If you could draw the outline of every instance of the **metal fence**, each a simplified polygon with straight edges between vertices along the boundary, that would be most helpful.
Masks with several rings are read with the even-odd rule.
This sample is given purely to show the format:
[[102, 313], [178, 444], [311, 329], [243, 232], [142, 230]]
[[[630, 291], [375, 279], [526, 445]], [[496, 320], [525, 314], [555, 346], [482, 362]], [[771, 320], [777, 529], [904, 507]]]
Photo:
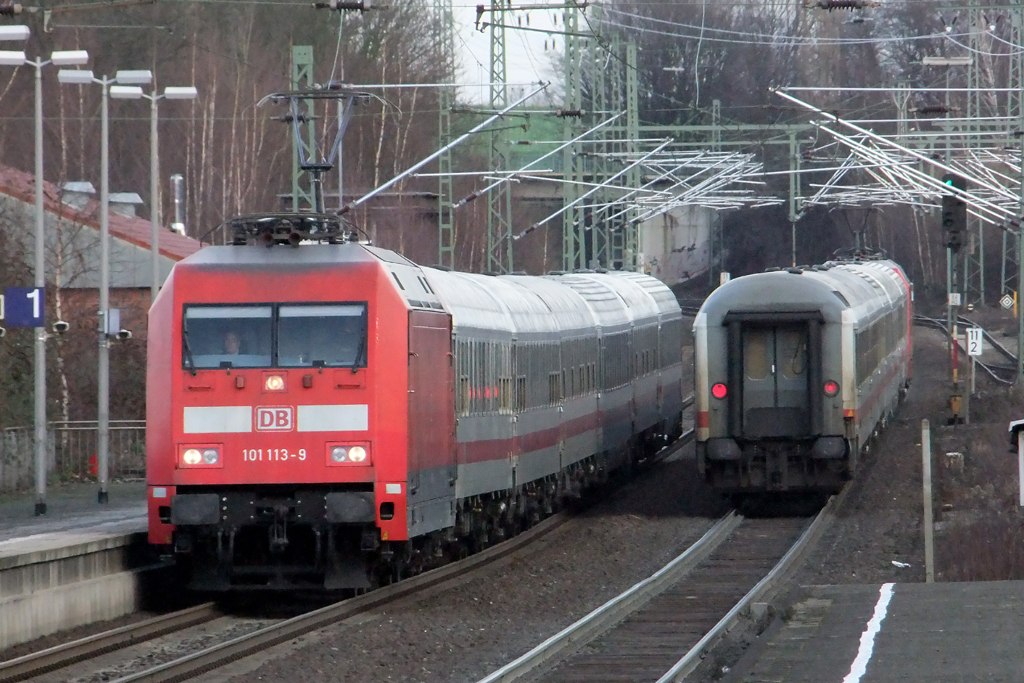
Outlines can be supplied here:
[[[96, 480], [98, 465], [96, 455], [97, 421], [60, 421], [49, 423], [47, 432], [48, 478], [63, 481]], [[0, 491], [15, 491], [31, 489], [34, 485], [34, 429], [30, 427], [14, 427], [0, 430]], [[111, 479], [139, 479], [145, 477], [145, 420], [111, 420], [110, 425], [109, 451], [109, 475]]]

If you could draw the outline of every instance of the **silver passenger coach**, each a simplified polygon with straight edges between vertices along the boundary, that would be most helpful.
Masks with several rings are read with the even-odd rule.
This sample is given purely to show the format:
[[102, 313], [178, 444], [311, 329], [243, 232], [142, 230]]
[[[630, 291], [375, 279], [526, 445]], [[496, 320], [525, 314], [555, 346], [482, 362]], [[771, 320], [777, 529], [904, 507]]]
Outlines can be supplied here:
[[730, 495], [767, 492], [836, 491], [855, 469], [858, 453], [882, 421], [896, 407], [909, 382], [911, 366], [911, 287], [902, 269], [893, 261], [860, 259], [744, 276], [723, 284], [705, 301], [695, 320], [695, 400], [698, 466], [709, 485]]

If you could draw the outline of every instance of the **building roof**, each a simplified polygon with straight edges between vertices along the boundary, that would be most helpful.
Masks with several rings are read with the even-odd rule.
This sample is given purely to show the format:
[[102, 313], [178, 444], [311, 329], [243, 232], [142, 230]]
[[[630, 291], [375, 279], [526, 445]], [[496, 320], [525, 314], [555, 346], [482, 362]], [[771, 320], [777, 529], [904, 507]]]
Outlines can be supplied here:
[[[99, 230], [99, 201], [90, 199], [82, 210], [60, 202], [61, 191], [54, 183], [44, 182], [44, 199], [46, 211], [58, 215], [70, 221]], [[124, 216], [111, 212], [109, 216], [109, 232], [114, 237], [146, 249], [151, 249], [151, 225], [148, 219]], [[13, 197], [32, 205], [35, 201], [34, 175], [0, 164], [0, 193]], [[198, 240], [177, 234], [164, 227], [159, 232], [159, 250], [162, 255], [175, 261], [179, 261], [199, 250], [201, 245]]]

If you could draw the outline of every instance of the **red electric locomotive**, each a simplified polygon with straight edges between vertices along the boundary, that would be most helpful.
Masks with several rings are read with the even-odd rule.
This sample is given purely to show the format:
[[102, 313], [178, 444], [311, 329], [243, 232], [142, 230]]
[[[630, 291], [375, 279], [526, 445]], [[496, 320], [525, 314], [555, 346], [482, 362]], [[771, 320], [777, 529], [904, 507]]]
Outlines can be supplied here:
[[545, 277], [471, 275], [419, 267], [394, 252], [343, 239], [338, 218], [314, 214], [235, 219], [236, 245], [205, 248], [177, 265], [151, 308], [149, 329], [147, 471], [151, 543], [170, 548], [189, 569], [196, 589], [293, 588], [359, 589], [368, 587], [497, 540], [548, 513], [564, 498], [662, 444], [680, 431], [682, 396], [680, 356], [681, 315], [672, 293], [655, 279], [633, 273], [581, 273]]

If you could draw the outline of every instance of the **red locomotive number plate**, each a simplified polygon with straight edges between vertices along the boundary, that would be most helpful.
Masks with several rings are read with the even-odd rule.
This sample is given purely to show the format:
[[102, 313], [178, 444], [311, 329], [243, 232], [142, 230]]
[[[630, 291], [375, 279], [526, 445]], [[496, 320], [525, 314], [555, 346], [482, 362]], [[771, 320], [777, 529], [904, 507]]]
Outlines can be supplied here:
[[259, 448], [255, 449], [242, 449], [243, 462], [282, 462], [290, 460], [298, 460], [303, 461], [307, 458], [307, 453], [306, 449], [300, 449], [296, 451], [290, 451], [286, 448]]

